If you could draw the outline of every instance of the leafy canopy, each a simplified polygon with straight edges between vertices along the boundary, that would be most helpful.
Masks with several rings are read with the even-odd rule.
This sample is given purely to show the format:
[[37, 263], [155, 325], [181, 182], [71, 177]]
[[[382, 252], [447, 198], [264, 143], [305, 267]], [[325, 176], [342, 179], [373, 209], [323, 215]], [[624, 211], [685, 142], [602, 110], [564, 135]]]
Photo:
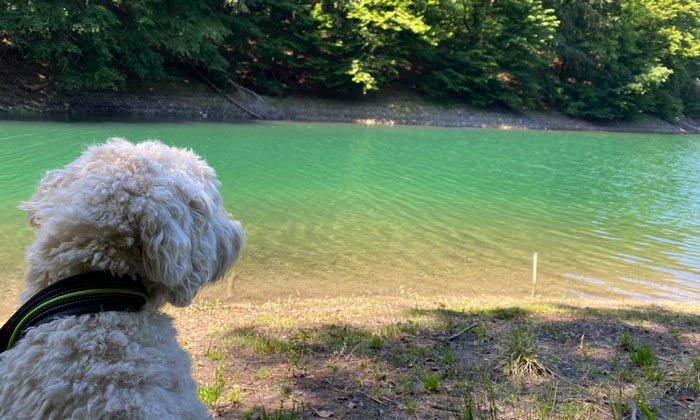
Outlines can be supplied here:
[[0, 49], [12, 49], [28, 59], [48, 66], [58, 87], [68, 90], [124, 89], [128, 83], [163, 81], [184, 75], [205, 73], [217, 81], [226, 76], [267, 94], [355, 95], [390, 87], [416, 90], [434, 98], [451, 98], [479, 105], [503, 104], [520, 107], [552, 107], [570, 115], [596, 119], [632, 118], [641, 113], [653, 113], [671, 120], [687, 115], [700, 116], [700, 2], [694, 0], [167, 0], [0, 0]]

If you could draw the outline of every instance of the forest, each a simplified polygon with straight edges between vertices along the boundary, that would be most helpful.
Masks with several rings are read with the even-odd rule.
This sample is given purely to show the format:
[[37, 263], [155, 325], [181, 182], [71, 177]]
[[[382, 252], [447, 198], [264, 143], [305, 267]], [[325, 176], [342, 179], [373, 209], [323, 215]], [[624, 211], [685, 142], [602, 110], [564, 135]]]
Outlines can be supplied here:
[[130, 89], [202, 75], [220, 84], [228, 78], [258, 92], [274, 96], [297, 95], [349, 98], [384, 89], [411, 90], [438, 101], [458, 101], [483, 107], [496, 106], [557, 110], [570, 116], [598, 120], [631, 119], [647, 113], [672, 121], [685, 116], [700, 117], [700, 3], [696, 0], [171, 0], [0, 0], [0, 57], [10, 52], [47, 68], [47, 75], [56, 88], [69, 92]]

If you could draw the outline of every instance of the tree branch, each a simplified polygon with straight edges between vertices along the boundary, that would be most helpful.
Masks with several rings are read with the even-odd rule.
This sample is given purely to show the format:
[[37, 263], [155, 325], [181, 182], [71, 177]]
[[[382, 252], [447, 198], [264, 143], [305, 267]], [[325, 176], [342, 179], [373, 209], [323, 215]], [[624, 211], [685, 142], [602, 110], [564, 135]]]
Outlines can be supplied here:
[[[212, 88], [219, 93], [224, 95], [227, 99], [242, 110], [249, 114], [258, 119], [264, 120], [264, 117], [258, 113], [248, 108], [232, 97], [217, 86], [202, 74], [198, 73], [201, 78]], [[260, 99], [259, 95], [252, 93], [256, 96]], [[236, 85], [234, 82], [229, 79], [230, 82]]]

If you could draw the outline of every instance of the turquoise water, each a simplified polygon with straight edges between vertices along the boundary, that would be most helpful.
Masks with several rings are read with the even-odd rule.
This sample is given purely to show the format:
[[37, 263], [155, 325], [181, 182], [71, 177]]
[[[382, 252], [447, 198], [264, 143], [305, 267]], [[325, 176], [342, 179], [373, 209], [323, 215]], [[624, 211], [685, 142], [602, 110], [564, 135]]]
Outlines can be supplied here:
[[[226, 206], [243, 225], [249, 237], [231, 292], [233, 299], [267, 299], [276, 297], [415, 292], [454, 295], [530, 295], [533, 253], [538, 252], [538, 295], [575, 297], [700, 302], [700, 136], [488, 130], [283, 123], [249, 124], [201, 123], [74, 123], [0, 121], [0, 194], [0, 281], [1, 299], [15, 299], [24, 270], [23, 249], [31, 240], [31, 232], [17, 204], [31, 195], [44, 171], [70, 163], [86, 146], [116, 135], [136, 141], [154, 137], [172, 145], [192, 148], [217, 170]], [[222, 295], [225, 286], [204, 293]]]

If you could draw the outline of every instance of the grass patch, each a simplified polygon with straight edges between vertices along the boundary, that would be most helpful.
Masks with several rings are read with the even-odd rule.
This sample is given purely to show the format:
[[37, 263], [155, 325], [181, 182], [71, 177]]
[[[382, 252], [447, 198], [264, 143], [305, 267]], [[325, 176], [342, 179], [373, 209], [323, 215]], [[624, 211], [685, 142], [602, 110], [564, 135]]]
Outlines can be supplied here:
[[292, 399], [292, 406], [289, 410], [284, 407], [284, 399], [280, 403], [280, 408], [270, 413], [267, 412], [264, 407], [261, 409], [259, 414], [256, 414], [256, 410], [252, 409], [250, 411], [243, 413], [242, 419], [247, 420], [299, 420], [303, 418], [304, 404], [296, 401]]
[[372, 335], [368, 341], [368, 347], [373, 350], [381, 350], [383, 346], [383, 339], [380, 337], [376, 335]]
[[622, 350], [629, 351], [633, 351], [637, 348], [638, 344], [638, 340], [630, 335], [629, 331], [624, 331], [622, 335], [618, 338], [618, 345]]
[[635, 350], [630, 353], [630, 360], [638, 366], [643, 367], [652, 367], [656, 365], [656, 358], [652, 349], [648, 346], [641, 346]]
[[502, 348], [504, 355], [501, 365], [507, 375], [521, 376], [524, 375], [544, 375], [550, 373], [551, 369], [547, 367], [541, 359], [538, 342], [533, 331], [522, 326], [516, 326], [505, 339], [505, 343]]
[[229, 403], [234, 404], [241, 402], [245, 396], [245, 394], [240, 388], [238, 385], [234, 385], [233, 389], [226, 393], [224, 400]]
[[415, 415], [418, 410], [419, 406], [418, 401], [414, 398], [409, 398], [404, 401], [404, 405], [409, 415]]
[[429, 393], [433, 393], [438, 391], [443, 385], [438, 375], [428, 373], [421, 376], [421, 382], [425, 391]]
[[492, 318], [502, 320], [507, 320], [523, 318], [529, 314], [529, 311], [524, 308], [518, 307], [510, 307], [508, 308], [498, 308], [489, 310], [484, 313], [488, 318]]
[[458, 381], [455, 391], [455, 395], [449, 402], [457, 419], [462, 420], [496, 420], [501, 418], [498, 403], [501, 397], [502, 385], [497, 385], [489, 379], [487, 374], [483, 371], [481, 366], [477, 365], [471, 375]]
[[223, 389], [227, 382], [224, 378], [222, 371], [223, 371], [223, 365], [219, 364], [213, 375], [214, 383], [201, 386], [197, 389], [198, 396], [203, 403], [208, 407], [212, 409], [216, 408], [217, 403], [221, 395]]
[[205, 352], [205, 357], [213, 361], [218, 361], [222, 360], [226, 352], [222, 349], [215, 351], [211, 351], [210, 349]]
[[270, 377], [273, 371], [269, 368], [271, 367], [263, 366], [259, 368], [254, 372], [253, 376], [255, 379], [262, 380], [266, 379]]
[[621, 420], [627, 416], [633, 411], [627, 399], [621, 386], [614, 389], [610, 385], [608, 388], [607, 403], [610, 414], [615, 420]]
[[244, 347], [248, 348], [254, 352], [261, 355], [273, 353], [282, 354], [287, 353], [291, 350], [298, 350], [299, 344], [286, 340], [282, 340], [264, 335], [260, 334], [254, 329], [250, 327], [242, 327], [233, 330], [226, 334], [223, 341], [227, 346], [238, 347]]
[[694, 390], [696, 394], [700, 396], [700, 352], [698, 355], [689, 358], [682, 362], [681, 363], [681, 372], [680, 379], [682, 384], [687, 388]]

